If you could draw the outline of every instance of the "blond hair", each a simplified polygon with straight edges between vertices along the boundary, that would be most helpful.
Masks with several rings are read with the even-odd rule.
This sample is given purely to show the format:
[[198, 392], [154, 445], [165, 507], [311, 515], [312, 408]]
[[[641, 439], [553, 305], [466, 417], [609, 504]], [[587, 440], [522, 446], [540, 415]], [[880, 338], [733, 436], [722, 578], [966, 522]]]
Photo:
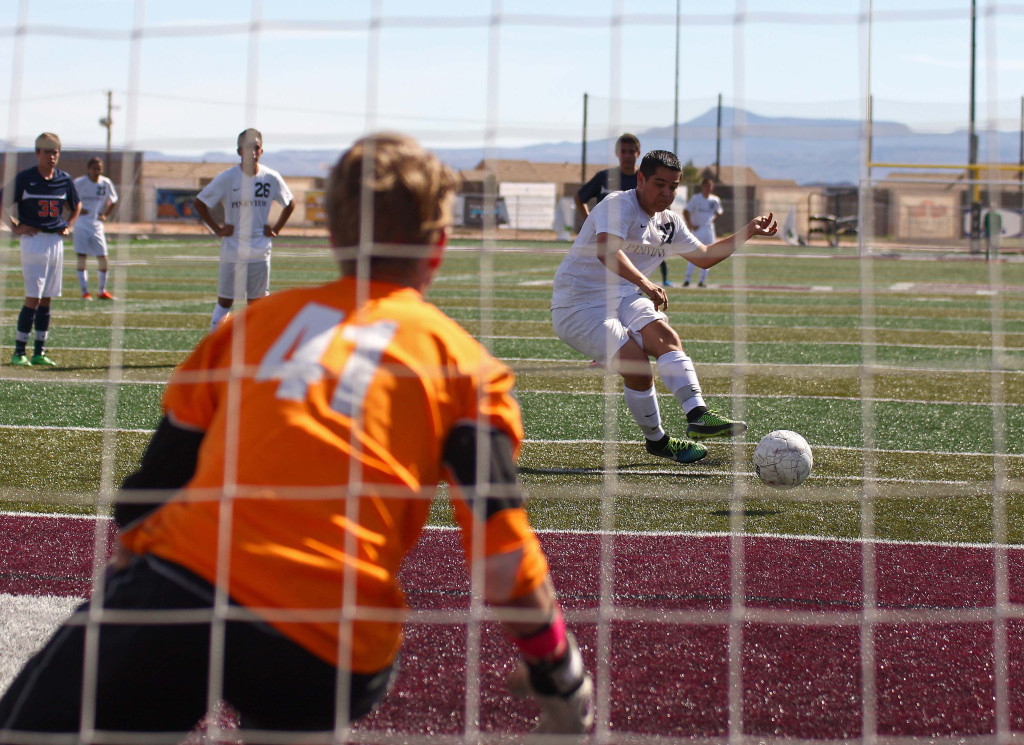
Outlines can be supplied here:
[[55, 149], [59, 151], [61, 148], [61, 143], [58, 135], [50, 132], [44, 132], [37, 137], [35, 141], [35, 150]]
[[[387, 133], [368, 136], [357, 141], [341, 158], [331, 173], [325, 199], [328, 224], [334, 246], [338, 248], [354, 248], [380, 256], [423, 258], [421, 253], [388, 249], [379, 244], [433, 246], [439, 242], [443, 230], [451, 224], [452, 197], [458, 185], [458, 176], [434, 155], [426, 151], [411, 137]], [[363, 215], [363, 195], [368, 192], [371, 201], [367, 214]], [[363, 236], [363, 226], [371, 227], [372, 235]]]

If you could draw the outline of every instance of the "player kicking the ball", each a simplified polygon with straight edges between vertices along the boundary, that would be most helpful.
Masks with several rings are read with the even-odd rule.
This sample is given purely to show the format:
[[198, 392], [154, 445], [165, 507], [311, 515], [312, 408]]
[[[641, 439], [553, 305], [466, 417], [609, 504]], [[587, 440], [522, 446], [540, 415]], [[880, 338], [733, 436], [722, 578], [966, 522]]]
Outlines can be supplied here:
[[405, 605], [398, 570], [424, 528], [439, 481], [445, 480], [474, 577], [473, 590], [496, 610], [521, 659], [508, 688], [540, 702], [539, 732], [581, 734], [593, 724], [592, 684], [579, 649], [562, 616], [539, 541], [528, 523], [513, 457], [524, 435], [512, 372], [423, 296], [442, 260], [457, 182], [455, 174], [406, 136], [382, 135], [358, 141], [333, 170], [326, 198], [330, 235], [341, 262], [340, 280], [274, 294], [219, 325], [174, 372], [165, 391], [164, 417], [115, 509], [122, 551], [103, 595], [80, 609], [18, 675], [0, 702], [0, 742], [44, 742], [39, 733], [83, 733], [89, 741], [138, 742], [163, 731], [173, 736], [152, 741], [178, 742], [203, 716], [212, 698], [222, 698], [238, 712], [243, 729], [265, 730], [244, 742], [298, 742], [301, 732], [334, 738], [385, 695], [399, 656]]
[[[710, 267], [731, 256], [742, 243], [755, 236], [772, 236], [778, 231], [771, 213], [754, 219], [737, 233], [705, 246], [688, 230], [682, 217], [669, 210], [680, 182], [681, 164], [673, 153], [659, 149], [646, 154], [641, 162], [635, 190], [613, 193], [596, 205], [584, 224], [574, 244], [556, 272], [551, 310], [555, 333], [571, 347], [622, 375], [626, 406], [644, 434], [648, 453], [683, 463], [698, 461], [707, 454], [707, 447], [693, 440], [742, 435], [747, 424], [729, 419], [707, 408], [692, 360], [684, 353], [679, 335], [669, 325], [664, 311], [668, 305], [665, 289], [650, 281], [647, 275], [669, 255], [681, 255], [700, 268]], [[687, 439], [669, 436], [663, 429], [650, 360], [653, 356], [665, 386], [673, 393], [688, 418]]]

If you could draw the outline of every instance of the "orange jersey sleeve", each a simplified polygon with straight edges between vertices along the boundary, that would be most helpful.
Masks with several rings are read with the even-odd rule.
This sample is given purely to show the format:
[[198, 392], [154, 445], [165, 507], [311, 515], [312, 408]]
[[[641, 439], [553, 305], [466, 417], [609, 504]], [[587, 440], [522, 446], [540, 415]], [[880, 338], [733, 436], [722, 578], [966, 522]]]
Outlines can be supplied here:
[[[170, 378], [164, 400], [165, 411], [175, 422], [205, 431], [194, 476], [184, 490], [122, 537], [127, 548], [148, 551], [180, 564], [212, 582], [224, 580], [231, 598], [262, 614], [285, 634], [323, 659], [363, 673], [379, 670], [391, 662], [399, 645], [404, 600], [396, 578], [402, 559], [419, 538], [442, 472], [441, 458], [446, 436], [459, 421], [476, 421], [507, 433], [517, 446], [523, 434], [512, 373], [455, 323], [411, 289], [371, 282], [365, 302], [359, 301], [355, 280], [347, 278], [319, 287], [287, 291], [264, 298], [205, 339]], [[507, 517], [493, 527], [496, 548], [532, 538], [523, 518]], [[532, 560], [527, 575], [540, 571]]]

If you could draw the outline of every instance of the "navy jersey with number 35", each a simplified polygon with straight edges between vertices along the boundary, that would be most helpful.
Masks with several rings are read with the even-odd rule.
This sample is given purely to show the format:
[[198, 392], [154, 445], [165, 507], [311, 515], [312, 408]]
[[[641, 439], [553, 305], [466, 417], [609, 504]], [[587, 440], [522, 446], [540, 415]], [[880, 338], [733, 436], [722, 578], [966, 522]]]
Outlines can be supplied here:
[[64, 215], [65, 204], [72, 212], [80, 200], [70, 174], [55, 168], [52, 179], [44, 179], [37, 166], [19, 172], [15, 179], [13, 200], [16, 205], [19, 223], [37, 228], [41, 231], [51, 233], [61, 233], [68, 225]]

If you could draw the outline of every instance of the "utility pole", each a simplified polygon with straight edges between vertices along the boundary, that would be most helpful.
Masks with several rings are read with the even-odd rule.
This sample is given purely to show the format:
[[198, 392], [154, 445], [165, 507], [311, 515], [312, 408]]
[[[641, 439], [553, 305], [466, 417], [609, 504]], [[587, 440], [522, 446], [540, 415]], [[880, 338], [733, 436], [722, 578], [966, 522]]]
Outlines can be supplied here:
[[581, 164], [581, 184], [587, 183], [586, 172], [586, 152], [587, 130], [587, 120], [588, 94], [584, 92], [583, 101], [582, 143]]
[[716, 135], [715, 177], [716, 181], [720, 180], [721, 152], [722, 109], [722, 94], [718, 93]]
[[981, 236], [981, 215], [979, 174], [977, 169], [978, 147], [978, 140], [975, 130], [975, 90], [976, 68], [975, 64], [976, 52], [976, 0], [971, 0], [971, 26], [970, 47], [969, 126], [968, 161], [969, 165], [968, 174], [971, 186], [970, 227], [970, 252], [975, 253], [980, 251], [979, 240]]
[[680, 34], [681, 0], [677, 0], [676, 7], [676, 28], [675, 51], [675, 83], [674, 106], [673, 131], [673, 148], [672, 152], [678, 156], [679, 152], [678, 147], [679, 103], [680, 61]]
[[111, 153], [112, 133], [112, 112], [115, 107], [112, 104], [112, 91], [108, 90], [106, 94], [107, 100], [107, 112], [105, 117], [99, 120], [99, 124], [106, 129], [106, 158], [107, 166], [110, 167], [109, 161]]

